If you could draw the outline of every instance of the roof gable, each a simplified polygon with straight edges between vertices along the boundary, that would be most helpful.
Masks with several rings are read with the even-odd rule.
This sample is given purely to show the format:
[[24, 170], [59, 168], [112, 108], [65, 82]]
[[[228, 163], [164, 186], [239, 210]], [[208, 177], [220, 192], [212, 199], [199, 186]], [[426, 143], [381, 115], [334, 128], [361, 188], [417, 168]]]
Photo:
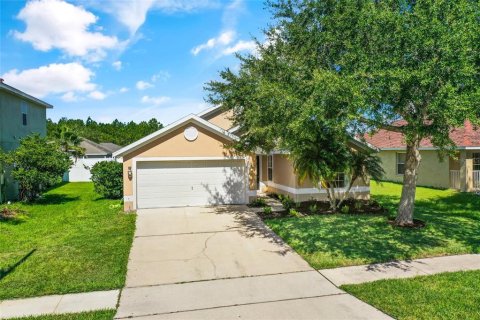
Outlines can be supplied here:
[[238, 139], [238, 137], [219, 127], [203, 119], [197, 115], [192, 114], [179, 120], [137, 141], [113, 153], [113, 156], [116, 157], [123, 156], [132, 152], [167, 134], [184, 125], [188, 123], [193, 123], [203, 128], [228, 140], [233, 141]]

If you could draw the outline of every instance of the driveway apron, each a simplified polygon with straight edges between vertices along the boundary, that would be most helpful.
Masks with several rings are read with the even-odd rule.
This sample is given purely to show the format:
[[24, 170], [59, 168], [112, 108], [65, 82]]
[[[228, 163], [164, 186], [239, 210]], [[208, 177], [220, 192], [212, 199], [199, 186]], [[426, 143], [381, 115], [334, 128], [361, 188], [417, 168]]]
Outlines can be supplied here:
[[246, 206], [228, 206], [224, 207], [190, 207], [138, 210], [137, 227], [129, 260], [126, 285], [122, 292], [116, 318], [139, 317], [157, 319], [325, 319], [391, 319], [383, 313], [340, 290], [310, 266], [277, 236], [253, 213]]

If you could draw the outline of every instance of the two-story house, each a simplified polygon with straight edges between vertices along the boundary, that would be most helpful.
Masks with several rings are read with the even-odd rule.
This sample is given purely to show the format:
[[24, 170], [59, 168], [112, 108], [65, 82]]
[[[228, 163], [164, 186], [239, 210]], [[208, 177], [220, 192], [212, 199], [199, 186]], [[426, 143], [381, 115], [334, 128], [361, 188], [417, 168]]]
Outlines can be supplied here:
[[[4, 83], [4, 79], [0, 79], [0, 147], [4, 152], [8, 152], [18, 147], [21, 139], [26, 136], [33, 133], [38, 133], [44, 137], [46, 134], [46, 109], [53, 108], [53, 106], [45, 102], [15, 88]], [[0, 168], [0, 203], [9, 200], [15, 200], [18, 196], [18, 189], [10, 174], [8, 168]]]

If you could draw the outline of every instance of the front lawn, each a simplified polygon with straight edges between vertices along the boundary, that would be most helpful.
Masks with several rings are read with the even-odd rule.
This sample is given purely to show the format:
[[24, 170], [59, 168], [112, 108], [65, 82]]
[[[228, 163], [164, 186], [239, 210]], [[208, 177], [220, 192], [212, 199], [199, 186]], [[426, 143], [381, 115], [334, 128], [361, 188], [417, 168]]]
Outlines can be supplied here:
[[10, 319], [13, 320], [112, 320], [116, 312], [115, 310], [98, 310], [100, 311], [95, 311], [79, 313], [61, 314], [50, 315], [34, 316], [18, 318]]
[[93, 183], [69, 183], [60, 186], [46, 193], [43, 199], [33, 204], [19, 204], [19, 208], [28, 212], [25, 217], [14, 220], [0, 221], [0, 300], [23, 297], [120, 288], [124, 286], [129, 251], [133, 237], [135, 225], [135, 215], [122, 213], [121, 201], [101, 199], [93, 190]]
[[445, 273], [436, 275], [419, 277], [408, 279], [384, 280], [357, 285], [346, 285], [341, 288], [397, 319], [480, 319], [480, 271]]
[[[387, 224], [387, 216], [371, 215], [354, 215], [342, 214], [309, 216], [302, 218], [278, 218], [265, 220], [266, 224], [271, 228], [314, 267], [318, 269], [416, 258], [467, 253], [480, 253], [480, 196], [474, 194], [462, 193], [450, 190], [441, 190], [419, 187], [417, 191], [415, 218], [423, 220], [428, 224], [424, 229], [416, 230], [395, 228]], [[401, 185], [387, 182], [380, 184], [372, 182], [371, 189], [373, 198], [389, 209], [390, 216], [393, 217], [400, 198]]]

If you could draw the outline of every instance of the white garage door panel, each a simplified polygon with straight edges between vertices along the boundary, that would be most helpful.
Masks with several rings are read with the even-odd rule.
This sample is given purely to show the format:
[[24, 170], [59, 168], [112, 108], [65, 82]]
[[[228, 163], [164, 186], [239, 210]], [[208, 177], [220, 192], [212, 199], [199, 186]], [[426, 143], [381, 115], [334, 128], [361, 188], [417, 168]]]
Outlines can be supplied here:
[[173, 161], [137, 162], [137, 208], [145, 208], [183, 206], [196, 206], [222, 204], [245, 204], [245, 181], [244, 160], [202, 160], [200, 161]]

